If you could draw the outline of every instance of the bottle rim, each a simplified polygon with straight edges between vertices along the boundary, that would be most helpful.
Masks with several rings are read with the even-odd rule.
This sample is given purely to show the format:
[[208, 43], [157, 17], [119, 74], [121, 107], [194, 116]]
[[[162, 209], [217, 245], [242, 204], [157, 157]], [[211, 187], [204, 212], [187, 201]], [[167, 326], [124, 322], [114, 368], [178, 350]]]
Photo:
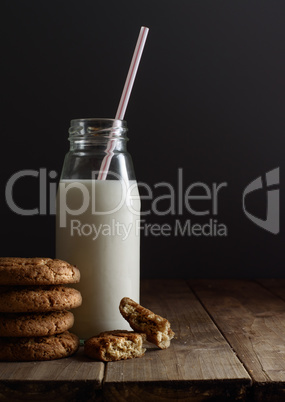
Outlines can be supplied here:
[[77, 119], [72, 119], [70, 123], [69, 134], [69, 141], [88, 139], [97, 140], [109, 138], [118, 138], [127, 140], [126, 134], [128, 130], [127, 126], [127, 122], [125, 120], [106, 118], [81, 118]]

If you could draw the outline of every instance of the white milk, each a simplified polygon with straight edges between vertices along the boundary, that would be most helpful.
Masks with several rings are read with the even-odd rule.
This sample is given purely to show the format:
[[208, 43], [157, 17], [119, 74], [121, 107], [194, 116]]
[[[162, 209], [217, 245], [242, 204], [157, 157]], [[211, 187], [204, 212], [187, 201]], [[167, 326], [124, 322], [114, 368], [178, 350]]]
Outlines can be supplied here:
[[128, 189], [124, 183], [118, 180], [104, 180], [100, 181], [82, 180], [62, 180], [59, 185], [57, 203], [56, 244], [56, 257], [65, 260], [78, 267], [81, 273], [81, 279], [79, 285], [72, 285], [81, 291], [83, 302], [81, 307], [71, 310], [75, 316], [75, 323], [72, 331], [82, 339], [86, 339], [103, 331], [118, 329], [130, 329], [129, 325], [119, 312], [119, 302], [126, 295], [139, 303], [139, 286], [140, 218], [139, 214], [140, 204], [138, 189], [135, 181], [131, 181]]

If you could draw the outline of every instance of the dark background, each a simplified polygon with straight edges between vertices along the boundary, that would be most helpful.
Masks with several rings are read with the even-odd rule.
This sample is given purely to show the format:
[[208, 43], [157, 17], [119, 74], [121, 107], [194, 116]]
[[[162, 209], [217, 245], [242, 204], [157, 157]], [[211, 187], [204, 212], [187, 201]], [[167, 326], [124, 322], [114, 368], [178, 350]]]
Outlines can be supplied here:
[[[228, 182], [220, 194], [217, 220], [228, 227], [227, 237], [185, 236], [141, 236], [141, 271], [143, 277], [284, 277], [284, 218], [282, 209], [285, 132], [284, 108], [285, 84], [285, 1], [220, 0], [112, 1], [53, 1], [2, 1], [1, 18], [1, 93], [3, 102], [1, 109], [1, 256], [54, 256], [55, 218], [49, 215], [20, 216], [10, 210], [5, 200], [5, 187], [9, 178], [19, 170], [44, 168], [58, 172], [57, 178], [48, 180], [47, 185], [58, 181], [64, 156], [68, 149], [67, 132], [71, 119], [86, 117], [114, 117], [139, 31], [141, 25], [149, 26], [150, 31], [126, 114], [129, 130], [129, 150], [133, 157], [137, 180], [151, 185], [164, 181], [176, 186], [178, 169], [183, 168], [184, 190], [193, 182], [215, 183]], [[275, 235], [265, 231], [251, 222], [242, 212], [242, 191], [251, 181], [276, 167], [280, 167], [280, 233]], [[14, 200], [23, 208], [33, 208], [39, 205], [39, 187], [37, 178], [22, 178], [15, 186]], [[256, 216], [266, 218], [266, 193], [261, 191], [250, 198], [248, 207]], [[182, 222], [194, 218], [185, 211], [184, 215], [146, 216], [147, 223], [173, 224], [177, 218]], [[201, 210], [207, 207], [205, 200], [194, 206]], [[205, 223], [210, 217], [195, 220]]]

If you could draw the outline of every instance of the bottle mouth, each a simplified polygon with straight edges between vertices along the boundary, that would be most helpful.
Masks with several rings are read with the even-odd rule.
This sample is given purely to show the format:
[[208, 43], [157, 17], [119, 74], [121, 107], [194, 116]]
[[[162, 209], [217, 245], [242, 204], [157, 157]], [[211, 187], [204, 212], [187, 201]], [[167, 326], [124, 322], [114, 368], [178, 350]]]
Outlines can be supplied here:
[[127, 127], [127, 123], [125, 120], [105, 118], [83, 118], [79, 119], [75, 119], [71, 120], [69, 131], [69, 139], [73, 139], [86, 137], [93, 138], [114, 138], [118, 137], [122, 138], [126, 138]]

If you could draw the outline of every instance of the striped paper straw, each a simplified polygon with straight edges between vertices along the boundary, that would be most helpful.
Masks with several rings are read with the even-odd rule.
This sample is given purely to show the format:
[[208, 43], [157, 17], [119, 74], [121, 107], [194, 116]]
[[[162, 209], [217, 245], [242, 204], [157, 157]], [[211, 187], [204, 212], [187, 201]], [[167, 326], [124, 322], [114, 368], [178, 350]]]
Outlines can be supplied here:
[[[139, 35], [133, 55], [121, 97], [118, 108], [116, 114], [115, 119], [123, 120], [130, 96], [140, 61], [148, 33], [149, 29], [146, 27], [142, 26]], [[108, 144], [106, 148], [106, 155], [102, 161], [98, 177], [98, 180], [105, 180], [108, 172], [114, 149], [116, 144], [116, 140], [109, 140]]]

